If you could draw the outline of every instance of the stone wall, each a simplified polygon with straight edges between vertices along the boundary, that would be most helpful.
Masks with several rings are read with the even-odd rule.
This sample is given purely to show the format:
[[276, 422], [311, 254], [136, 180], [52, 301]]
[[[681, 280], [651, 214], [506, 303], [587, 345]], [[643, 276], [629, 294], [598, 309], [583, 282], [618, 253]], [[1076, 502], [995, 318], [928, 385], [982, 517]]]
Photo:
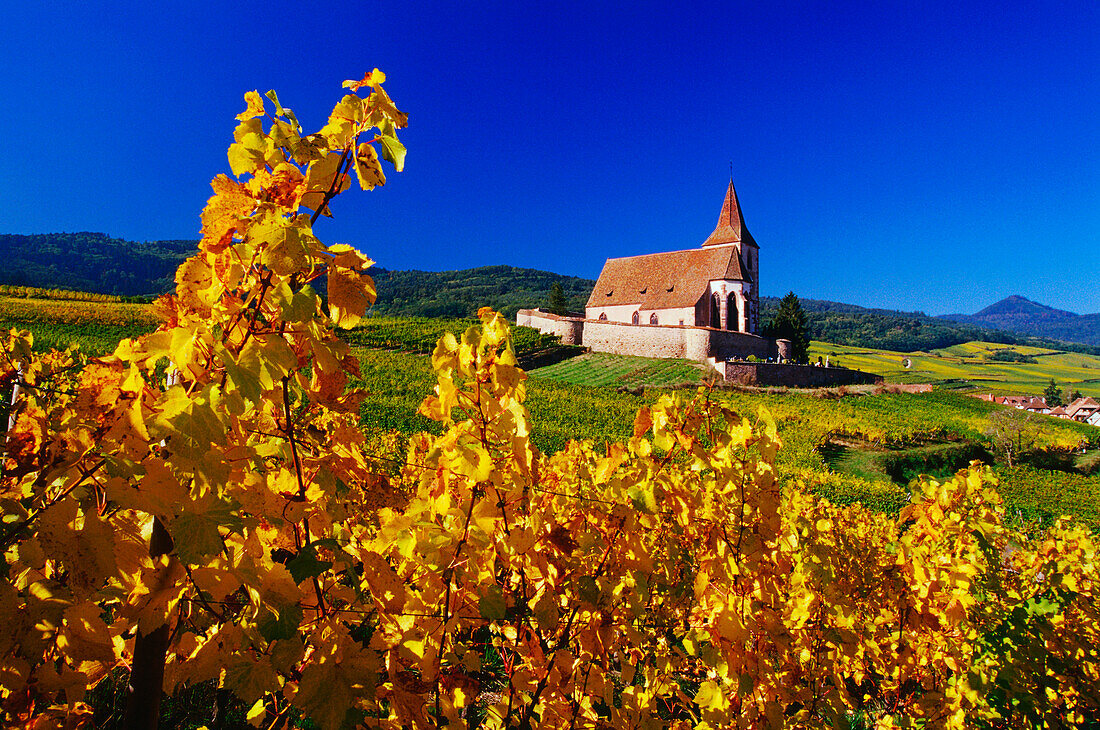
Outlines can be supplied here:
[[560, 336], [562, 344], [573, 345], [581, 345], [584, 327], [584, 319], [579, 316], [561, 316], [539, 309], [522, 309], [517, 312], [517, 325], [531, 327], [537, 329], [541, 332]]
[[725, 381], [744, 385], [765, 386], [781, 386], [802, 388], [881, 383], [884, 379], [880, 376], [846, 368], [830, 368], [805, 365], [762, 363], [740, 363], [731, 362], [725, 364]]
[[777, 353], [774, 341], [750, 333], [703, 328], [698, 328], [707, 332], [710, 343], [708, 350], [709, 356], [719, 360], [727, 360], [733, 358], [743, 358], [751, 355], [763, 359], [774, 357]]
[[581, 344], [593, 351], [646, 357], [679, 358], [705, 362], [709, 358], [723, 360], [753, 356], [760, 358], [774, 357], [777, 352], [774, 341], [747, 333], [693, 326], [633, 324], [554, 315], [542, 310], [518, 310], [516, 324], [535, 328], [543, 332], [560, 336], [563, 344]]

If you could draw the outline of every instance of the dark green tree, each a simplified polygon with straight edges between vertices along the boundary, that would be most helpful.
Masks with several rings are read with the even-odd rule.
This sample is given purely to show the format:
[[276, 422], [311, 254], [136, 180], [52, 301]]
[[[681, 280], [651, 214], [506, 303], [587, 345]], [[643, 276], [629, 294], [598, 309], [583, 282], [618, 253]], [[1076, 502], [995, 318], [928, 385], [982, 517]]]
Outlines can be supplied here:
[[1056, 384], [1053, 378], [1051, 378], [1047, 387], [1044, 389], [1043, 394], [1047, 406], [1051, 408], [1064, 405], [1062, 390]]
[[551, 285], [549, 295], [549, 311], [554, 314], [563, 315], [567, 314], [568, 310], [568, 305], [560, 282], [555, 281]]
[[788, 339], [792, 344], [791, 360], [798, 363], [804, 363], [808, 361], [809, 338], [807, 318], [797, 296], [791, 290], [780, 302], [777, 310], [773, 319], [765, 328], [765, 333], [768, 337]]
[[1078, 390], [1073, 390], [1066, 399], [1065, 399], [1067, 403], [1072, 403], [1076, 400], [1082, 398], [1082, 393]]

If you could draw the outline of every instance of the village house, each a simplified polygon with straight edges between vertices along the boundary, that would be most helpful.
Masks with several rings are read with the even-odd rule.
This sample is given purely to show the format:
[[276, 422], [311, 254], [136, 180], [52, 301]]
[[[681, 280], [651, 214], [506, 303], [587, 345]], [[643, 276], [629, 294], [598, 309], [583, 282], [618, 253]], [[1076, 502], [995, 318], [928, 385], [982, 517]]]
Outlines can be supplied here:
[[1084, 397], [1076, 399], [1069, 404], [1052, 408], [1047, 405], [1045, 398], [1034, 396], [996, 396], [989, 393], [974, 395], [980, 399], [995, 403], [1009, 406], [1034, 413], [1049, 415], [1053, 417], [1100, 425], [1100, 402], [1090, 397]]
[[1083, 397], [1075, 400], [1065, 407], [1066, 417], [1073, 420], [1081, 422], [1091, 422], [1088, 420], [1100, 411], [1100, 403], [1090, 397]]

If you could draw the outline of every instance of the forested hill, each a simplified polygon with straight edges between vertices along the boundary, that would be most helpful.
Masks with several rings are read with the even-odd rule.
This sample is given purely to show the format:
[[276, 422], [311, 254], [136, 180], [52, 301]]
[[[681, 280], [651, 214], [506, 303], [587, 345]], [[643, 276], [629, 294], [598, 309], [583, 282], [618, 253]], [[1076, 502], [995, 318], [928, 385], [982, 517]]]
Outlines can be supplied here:
[[1037, 336], [1085, 343], [1100, 346], [1100, 313], [1082, 315], [1037, 303], [1018, 295], [1014, 295], [989, 306], [973, 315], [957, 314], [943, 315], [942, 319], [984, 327], [991, 327], [1026, 333]]
[[[196, 240], [136, 242], [113, 238], [103, 233], [82, 232], [23, 235], [0, 233], [0, 284], [91, 292], [123, 296], [156, 295], [172, 290], [177, 265], [196, 250]], [[475, 316], [479, 306], [491, 306], [512, 318], [519, 308], [548, 306], [551, 284], [560, 282], [570, 310], [581, 311], [595, 282], [591, 280], [512, 266], [488, 266], [465, 270], [441, 272], [411, 271], [391, 271], [376, 266], [371, 272], [378, 286], [379, 298], [374, 308], [379, 314], [458, 317]]]
[[[83, 291], [126, 296], [159, 294], [172, 289], [176, 266], [196, 249], [197, 241], [157, 241], [137, 243], [109, 237], [101, 233], [62, 233], [29, 235], [0, 234], [0, 284]], [[554, 282], [561, 284], [570, 311], [582, 311], [595, 282], [589, 279], [561, 275], [538, 270], [499, 265], [455, 271], [438, 272], [373, 269], [379, 297], [374, 309], [377, 314], [437, 317], [470, 317], [482, 306], [491, 306], [512, 319], [519, 308], [548, 306], [550, 289]], [[1016, 320], [1008, 318], [1003, 329], [988, 329], [989, 324], [960, 323], [919, 313], [866, 308], [829, 301], [801, 299], [813, 340], [906, 352], [931, 350], [974, 340], [1014, 344], [1028, 344], [1100, 353], [1100, 346], [1067, 345], [1016, 331]], [[769, 322], [778, 304], [778, 298], [764, 297], [761, 303], [761, 323]]]
[[457, 271], [432, 272], [412, 270], [406, 271], [390, 271], [377, 267], [370, 272], [376, 281], [378, 299], [373, 309], [379, 314], [436, 317], [473, 317], [480, 306], [490, 306], [513, 320], [517, 309], [548, 306], [550, 288], [555, 281], [561, 285], [570, 311], [582, 311], [595, 284], [593, 280], [556, 274], [539, 270], [497, 265]]
[[178, 240], [138, 243], [110, 237], [102, 233], [82, 232], [26, 235], [0, 234], [0, 284], [91, 292], [124, 296], [159, 294], [173, 288], [175, 268], [195, 250], [197, 242], [193, 240]]

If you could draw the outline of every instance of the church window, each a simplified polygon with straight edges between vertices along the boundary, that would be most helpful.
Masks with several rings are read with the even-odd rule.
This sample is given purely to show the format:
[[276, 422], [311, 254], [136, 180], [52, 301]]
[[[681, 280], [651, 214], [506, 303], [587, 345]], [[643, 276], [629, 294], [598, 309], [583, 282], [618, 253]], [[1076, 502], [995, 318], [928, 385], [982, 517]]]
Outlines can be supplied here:
[[607, 315], [605, 312], [601, 312], [598, 318], [598, 320], [603, 321], [607, 321]]
[[652, 313], [649, 321], [651, 325], [657, 325], [658, 323], [658, 317], [656, 313]]
[[736, 298], [734, 294], [730, 294], [727, 299], [727, 330], [739, 330], [740, 320], [738, 316], [738, 307]]
[[632, 324], [634, 325], [638, 325], [639, 323], [639, 312], [635, 311], [632, 315]]
[[720, 302], [720, 296], [718, 293], [714, 293], [711, 299], [711, 308], [710, 325], [712, 328], [719, 329], [721, 328]]

